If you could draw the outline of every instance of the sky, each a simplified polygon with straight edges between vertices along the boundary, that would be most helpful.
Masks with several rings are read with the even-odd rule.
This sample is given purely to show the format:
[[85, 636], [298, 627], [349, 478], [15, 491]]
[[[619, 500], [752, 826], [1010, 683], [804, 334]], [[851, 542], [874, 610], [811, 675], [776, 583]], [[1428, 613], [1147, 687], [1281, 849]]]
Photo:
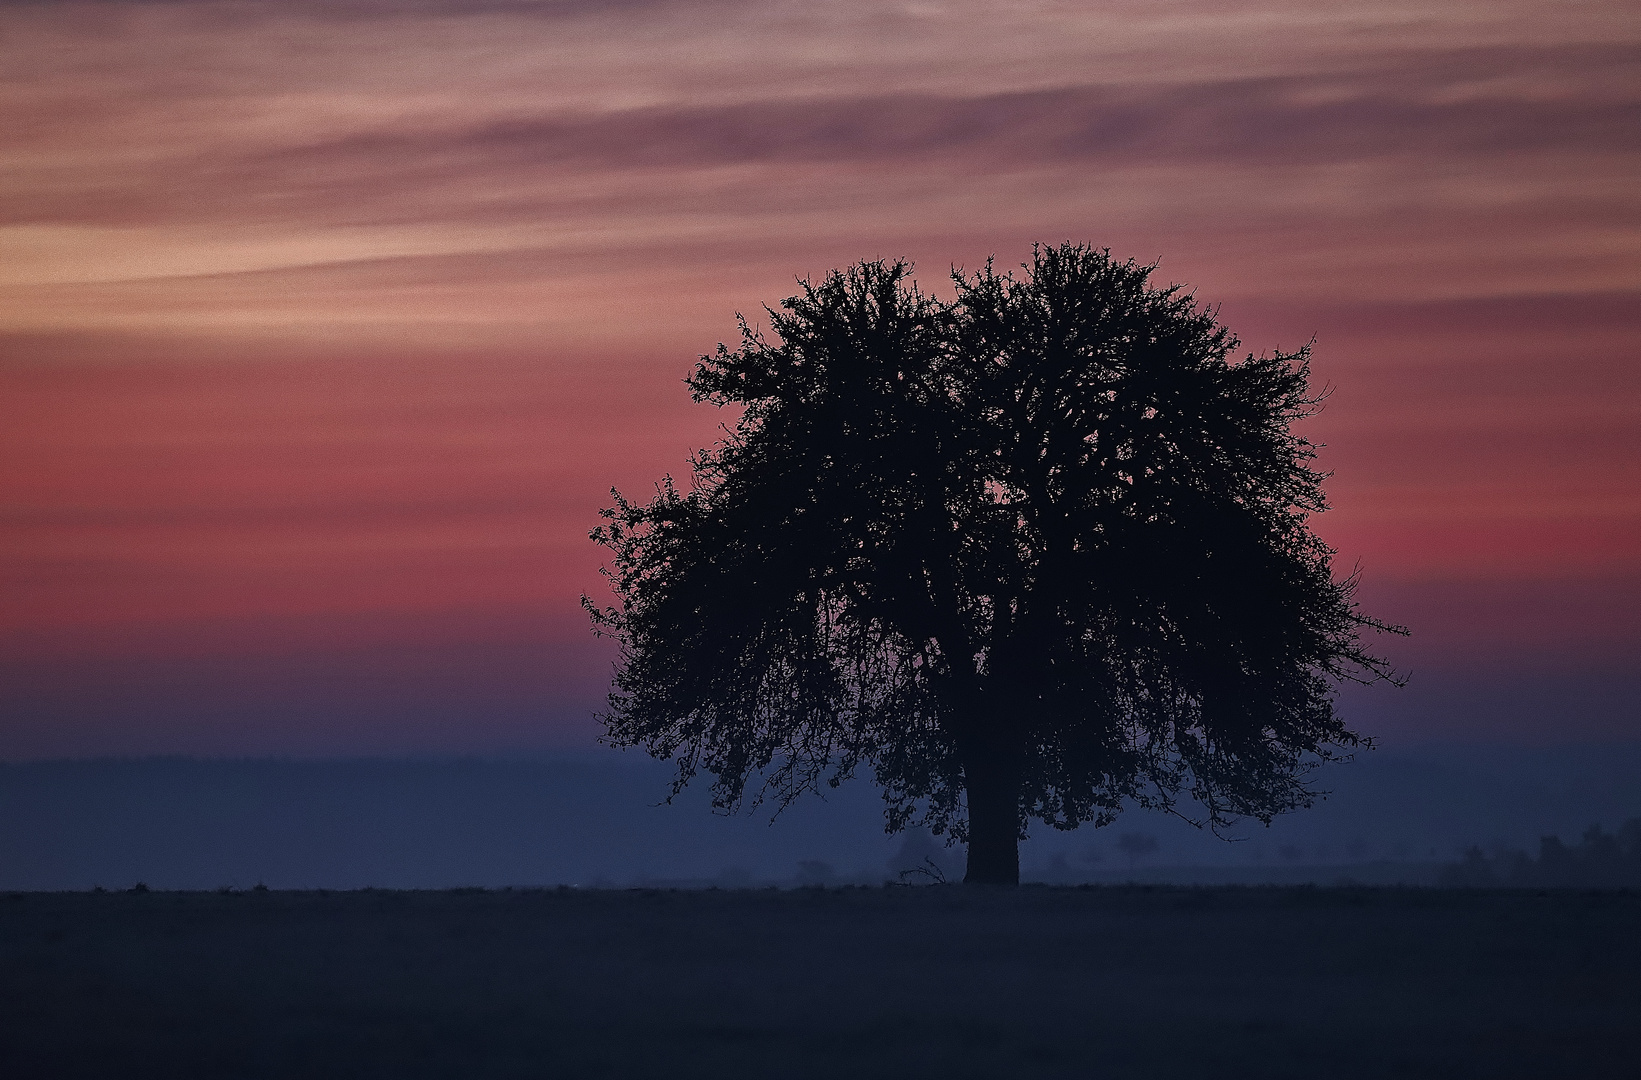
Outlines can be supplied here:
[[937, 293], [951, 267], [1020, 263], [1034, 242], [1088, 241], [1189, 287], [1255, 352], [1314, 344], [1316, 379], [1333, 393], [1306, 433], [1322, 443], [1332, 509], [1315, 521], [1368, 612], [1412, 630], [1380, 645], [1411, 682], [1341, 695], [1346, 718], [1387, 745], [1597, 743], [1641, 739], [1641, 18], [1628, 0], [1308, 0], [1063, 3], [668, 0], [309, 0], [205, 2], [0, 2], [0, 761], [116, 755], [512, 754], [591, 747], [612, 652], [590, 635], [579, 596], [604, 596], [589, 531], [612, 486], [637, 495], [716, 437], [723, 415], [690, 401], [682, 380], [697, 358], [796, 289], [795, 280], [864, 258], [907, 257]]

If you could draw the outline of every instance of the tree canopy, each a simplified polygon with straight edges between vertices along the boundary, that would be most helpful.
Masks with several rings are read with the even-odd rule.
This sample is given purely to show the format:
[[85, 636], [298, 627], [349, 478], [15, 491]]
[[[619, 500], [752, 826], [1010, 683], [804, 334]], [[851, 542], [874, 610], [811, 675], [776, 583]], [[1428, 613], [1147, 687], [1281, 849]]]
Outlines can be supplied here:
[[1333, 709], [1335, 683], [1390, 678], [1386, 663], [1365, 650], [1363, 630], [1391, 629], [1361, 613], [1308, 519], [1326, 507], [1312, 447], [1292, 426], [1318, 409], [1306, 352], [1235, 356], [1239, 342], [1180, 286], [1153, 287], [1150, 268], [1080, 244], [1036, 249], [1023, 274], [953, 271], [953, 303], [922, 294], [904, 262], [866, 262], [832, 273], [769, 310], [769, 335], [743, 322], [740, 346], [702, 358], [688, 382], [696, 400], [741, 410], [718, 444], [695, 455], [687, 490], [667, 477], [647, 504], [616, 496], [592, 538], [609, 548], [613, 606], [589, 605], [597, 628], [621, 644], [604, 738], [678, 761], [678, 788], [706, 771], [718, 806], [771, 796], [782, 803], [868, 767], [882, 787], [891, 831], [919, 822], [969, 842], [969, 881], [1017, 881], [1017, 843], [1031, 819], [1059, 828], [1110, 823], [1126, 804], [1171, 809], [1186, 795], [1212, 825], [1272, 816], [1310, 803], [1309, 769], [1365, 743]]

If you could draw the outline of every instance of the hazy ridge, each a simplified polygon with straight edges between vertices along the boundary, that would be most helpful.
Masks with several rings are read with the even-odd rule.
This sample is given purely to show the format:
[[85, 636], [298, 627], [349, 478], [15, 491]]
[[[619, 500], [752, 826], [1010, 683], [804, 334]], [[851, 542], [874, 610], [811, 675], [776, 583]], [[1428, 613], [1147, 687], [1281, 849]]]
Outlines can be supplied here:
[[[0, 889], [126, 888], [140, 880], [156, 888], [314, 888], [668, 884], [725, 885], [876, 883], [931, 859], [950, 877], [960, 876], [961, 853], [924, 834], [885, 837], [877, 797], [866, 777], [771, 820], [767, 809], [719, 817], [694, 790], [665, 806], [668, 766], [608, 751], [538, 759], [240, 760], [170, 758], [49, 761], [0, 765]], [[1456, 860], [1467, 847], [1536, 849], [1540, 836], [1554, 834], [1573, 842], [1591, 823], [1612, 827], [1641, 813], [1641, 743], [1554, 749], [1433, 748], [1412, 752], [1375, 752], [1321, 774], [1329, 798], [1266, 829], [1253, 823], [1231, 844], [1163, 815], [1131, 813], [1109, 829], [1058, 833], [1038, 826], [1022, 849], [1024, 879], [1062, 883], [1135, 881], [1228, 883], [1434, 882], [1439, 864]], [[1154, 838], [1154, 851], [1124, 854], [1124, 834]]]

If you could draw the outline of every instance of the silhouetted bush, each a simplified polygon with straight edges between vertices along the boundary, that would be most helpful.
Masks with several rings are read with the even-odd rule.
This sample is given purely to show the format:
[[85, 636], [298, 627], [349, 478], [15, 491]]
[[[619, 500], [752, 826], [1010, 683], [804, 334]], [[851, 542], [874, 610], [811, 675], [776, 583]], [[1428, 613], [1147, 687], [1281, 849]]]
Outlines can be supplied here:
[[1562, 887], [1607, 888], [1641, 887], [1641, 818], [1632, 818], [1623, 823], [1615, 834], [1604, 831], [1598, 824], [1589, 827], [1576, 847], [1566, 844], [1557, 836], [1542, 837], [1537, 859], [1519, 850], [1497, 852], [1490, 856], [1478, 847], [1471, 847], [1459, 862], [1444, 869], [1439, 884], [1448, 887]]

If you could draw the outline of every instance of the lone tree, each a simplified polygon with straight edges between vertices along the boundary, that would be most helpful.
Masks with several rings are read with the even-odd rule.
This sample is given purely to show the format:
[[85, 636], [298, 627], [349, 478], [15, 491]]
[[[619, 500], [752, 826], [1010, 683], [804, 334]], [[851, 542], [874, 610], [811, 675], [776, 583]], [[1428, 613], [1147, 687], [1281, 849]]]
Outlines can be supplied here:
[[741, 346], [703, 358], [688, 381], [696, 400], [743, 410], [720, 444], [694, 456], [688, 491], [665, 478], [647, 505], [616, 496], [593, 538], [611, 551], [614, 606], [587, 604], [598, 630], [621, 644], [604, 738], [678, 761], [675, 793], [704, 770], [721, 809], [771, 797], [781, 804], [869, 767], [883, 789], [890, 832], [918, 822], [968, 842], [967, 882], [1017, 883], [1018, 842], [1031, 818], [1062, 829], [1111, 823], [1125, 803], [1169, 810], [1187, 793], [1214, 827], [1310, 805], [1309, 769], [1365, 742], [1333, 712], [1334, 683], [1392, 678], [1360, 641], [1364, 629], [1393, 629], [1360, 613], [1306, 518], [1326, 508], [1312, 448], [1290, 425], [1315, 411], [1306, 352], [1233, 359], [1238, 341], [1179, 287], [1151, 287], [1150, 268], [1073, 244], [1036, 250], [1023, 275], [954, 272], [954, 304], [921, 294], [903, 262], [867, 262], [833, 273], [770, 311], [772, 338], [742, 324]]

